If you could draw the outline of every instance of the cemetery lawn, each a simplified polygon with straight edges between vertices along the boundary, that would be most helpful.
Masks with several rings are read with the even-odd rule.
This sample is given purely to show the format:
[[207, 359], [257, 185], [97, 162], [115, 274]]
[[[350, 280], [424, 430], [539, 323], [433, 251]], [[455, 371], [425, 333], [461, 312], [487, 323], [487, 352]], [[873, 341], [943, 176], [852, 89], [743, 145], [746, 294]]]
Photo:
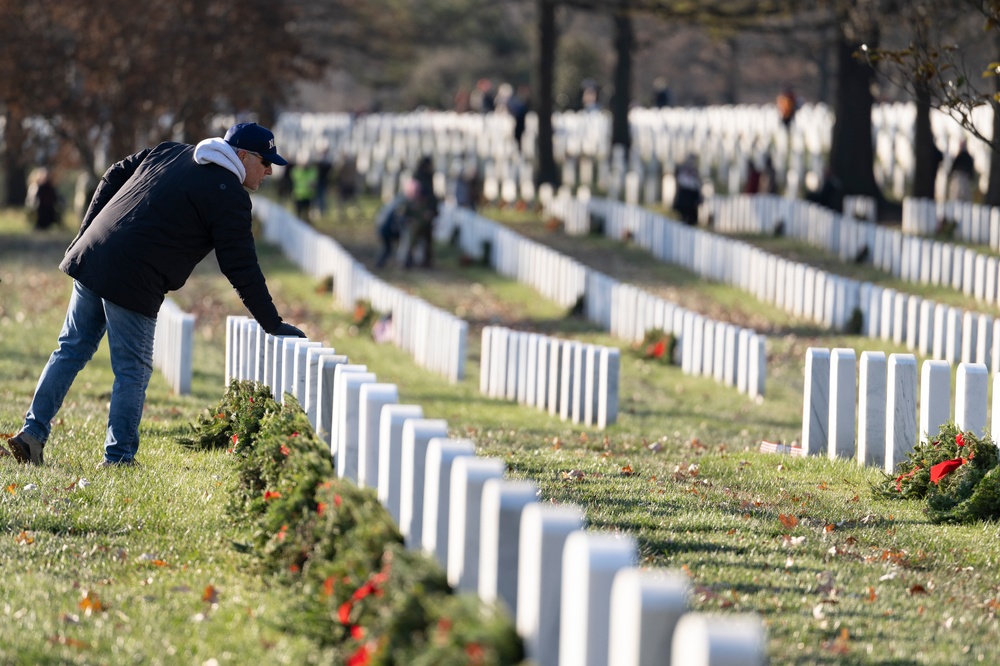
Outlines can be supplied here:
[[[582, 238], [607, 265], [630, 267], [680, 300], [756, 322], [769, 332], [767, 398], [759, 404], [708, 379], [686, 377], [675, 367], [651, 363], [623, 346], [619, 422], [604, 432], [572, 426], [536, 410], [486, 399], [478, 393], [478, 337], [482, 324], [501, 323], [618, 347], [618, 342], [532, 292], [477, 266], [463, 267], [453, 250], [441, 249], [436, 269], [378, 273], [471, 320], [466, 378], [455, 385], [417, 367], [405, 353], [352, 328], [349, 313], [334, 308], [328, 288], [301, 274], [271, 247], [258, 247], [264, 271], [282, 316], [399, 387], [400, 402], [420, 404], [429, 418], [446, 418], [453, 436], [474, 439], [480, 454], [505, 459], [511, 476], [536, 481], [545, 500], [583, 505], [592, 529], [630, 532], [637, 538], [643, 565], [680, 569], [690, 577], [694, 610], [724, 613], [759, 612], [767, 626], [772, 663], [961, 663], [994, 661], [1000, 639], [996, 613], [1000, 600], [998, 525], [939, 526], [928, 523], [918, 503], [877, 499], [870, 490], [882, 474], [845, 462], [756, 453], [760, 440], [792, 442], [801, 429], [803, 355], [809, 345], [903, 352], [885, 343], [827, 335], [726, 287], [708, 284], [609, 242]], [[210, 257], [174, 299], [197, 316], [193, 395], [174, 397], [156, 372], [148, 394], [139, 469], [97, 471], [112, 376], [105, 345], [77, 380], [55, 425], [43, 468], [25, 468], [0, 459], [0, 609], [5, 627], [1, 663], [81, 663], [130, 661], [201, 663], [315, 663], [323, 659], [316, 647], [281, 624], [288, 591], [256, 573], [253, 558], [234, 546], [250, 540], [222, 512], [235, 470], [224, 454], [189, 453], [172, 440], [222, 395], [225, 315], [245, 313], [239, 300]], [[71, 283], [56, 267], [72, 231], [34, 236], [20, 214], [0, 213], [0, 433], [15, 433], [64, 316]], [[329, 223], [331, 233], [360, 255], [375, 256], [375, 236], [371, 222]]]

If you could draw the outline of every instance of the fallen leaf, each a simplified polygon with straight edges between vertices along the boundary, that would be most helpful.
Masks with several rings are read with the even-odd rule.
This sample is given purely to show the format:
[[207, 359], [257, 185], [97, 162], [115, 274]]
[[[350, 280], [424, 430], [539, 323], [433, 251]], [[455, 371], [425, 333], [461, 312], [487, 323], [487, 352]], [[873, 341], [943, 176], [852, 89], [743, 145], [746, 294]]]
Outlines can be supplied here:
[[918, 594], [927, 594], [927, 589], [923, 585], [915, 584], [909, 588], [908, 592], [911, 596]]
[[50, 638], [48, 642], [55, 644], [63, 645], [80, 649], [89, 649], [91, 646], [87, 643], [68, 637], [56, 635]]
[[578, 469], [574, 469], [567, 472], [562, 472], [562, 479], [565, 480], [575, 481], [582, 480], [586, 476], [584, 472]]
[[15, 542], [19, 545], [29, 545], [34, 543], [34, 538], [26, 531], [21, 531], [15, 538]]
[[17, 484], [11, 483], [6, 488], [7, 492], [13, 494], [15, 493], [17, 488]]
[[214, 604], [218, 603], [218, 593], [216, 589], [213, 585], [208, 585], [204, 590], [202, 598], [203, 601], [210, 604]]
[[798, 525], [798, 519], [794, 515], [788, 514], [779, 514], [779, 520], [785, 528], [793, 528]]
[[835, 530], [835, 525], [833, 524], [826, 524], [825, 529], [824, 527], [824, 532], [827, 533], [831, 532]]
[[877, 598], [877, 594], [873, 586], [868, 586], [868, 592], [867, 601], [870, 603], [874, 602]]
[[844, 626], [837, 638], [831, 641], [826, 641], [821, 645], [827, 650], [838, 655], [846, 655], [850, 652], [849, 643], [849, 630]]
[[79, 603], [79, 608], [88, 616], [94, 613], [99, 613], [105, 611], [105, 607], [97, 596], [89, 591], [85, 591], [82, 599]]
[[620, 470], [620, 474], [623, 476], [631, 476], [635, 474], [631, 465], [624, 465]]

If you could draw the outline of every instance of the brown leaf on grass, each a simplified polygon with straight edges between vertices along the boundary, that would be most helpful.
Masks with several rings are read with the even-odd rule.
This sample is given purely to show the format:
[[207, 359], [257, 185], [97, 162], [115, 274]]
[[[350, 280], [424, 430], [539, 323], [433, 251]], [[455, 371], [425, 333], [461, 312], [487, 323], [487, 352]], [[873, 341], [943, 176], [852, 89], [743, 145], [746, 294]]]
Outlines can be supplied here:
[[853, 536], [849, 536], [845, 539], [845, 543], [848, 545], [854, 545], [859, 541]]
[[782, 525], [786, 528], [793, 528], [798, 525], [798, 519], [796, 516], [789, 514], [779, 514], [778, 518]]
[[632, 465], [624, 465], [620, 470], [621, 476], [632, 476], [636, 474], [631, 466]]
[[559, 437], [555, 437], [554, 439], [553, 437], [552, 449], [557, 450], [561, 449], [561, 441]]
[[26, 531], [22, 531], [17, 535], [15, 537], [15, 542], [19, 545], [30, 545], [34, 542], [34, 538]]
[[866, 600], [870, 603], [873, 603], [877, 598], [877, 594], [873, 586], [868, 586], [868, 592]]
[[6, 487], [6, 491], [12, 494], [16, 492], [17, 486], [18, 488], [17, 484], [11, 483]]
[[581, 470], [575, 469], [567, 472], [563, 472], [561, 476], [564, 481], [579, 481], [585, 478], [586, 474]]
[[927, 594], [928, 592], [926, 588], [922, 585], [919, 584], [915, 584], [909, 588], [908, 592], [911, 596], [919, 594]]
[[838, 655], [847, 655], [849, 652], [849, 640], [850, 636], [847, 628], [843, 627], [838, 637], [830, 641], [825, 641], [822, 643], [822, 647], [832, 653]]
[[79, 608], [88, 616], [95, 613], [105, 612], [106, 608], [97, 596], [93, 592], [85, 591], [83, 597], [79, 603]]
[[207, 585], [203, 592], [202, 600], [207, 603], [212, 604], [218, 603], [218, 592], [213, 585]]
[[831, 532], [835, 530], [835, 525], [833, 524], [828, 524], [830, 523], [826, 524], [824, 528], [824, 532], [827, 533]]
[[72, 638], [59, 635], [56, 635], [49, 638], [49, 642], [53, 644], [63, 645], [79, 649], [90, 649], [91, 645], [85, 642]]

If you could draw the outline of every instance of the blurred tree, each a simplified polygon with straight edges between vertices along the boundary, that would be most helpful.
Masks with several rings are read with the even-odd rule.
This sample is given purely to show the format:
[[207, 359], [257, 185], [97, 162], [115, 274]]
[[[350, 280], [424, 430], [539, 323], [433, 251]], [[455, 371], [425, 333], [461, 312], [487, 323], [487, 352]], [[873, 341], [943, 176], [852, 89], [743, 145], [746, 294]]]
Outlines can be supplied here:
[[[949, 114], [971, 134], [991, 147], [990, 179], [984, 202], [993, 205], [1000, 205], [1000, 81], [1000, 0], [940, 0], [934, 3], [927, 0], [910, 3], [908, 17], [913, 39], [902, 48], [869, 49], [865, 54], [869, 61], [881, 64], [890, 76], [897, 74], [895, 81], [911, 92], [917, 103], [917, 183], [923, 196], [932, 196], [933, 190], [927, 190], [928, 166], [921, 165], [921, 158], [926, 160], [929, 149], [926, 143], [929, 130], [929, 109], [934, 106]], [[992, 109], [992, 123], [987, 127], [976, 123], [976, 110], [987, 105]], [[978, 30], [970, 30], [967, 19], [971, 17], [976, 19]], [[985, 61], [975, 48], [983, 46], [987, 56]]]
[[873, 90], [875, 71], [871, 65], [854, 55], [863, 47], [878, 47], [881, 30], [880, 20], [887, 10], [879, 0], [835, 0], [831, 3], [837, 28], [837, 87], [834, 108], [835, 119], [832, 136], [829, 166], [834, 176], [840, 180], [844, 194], [873, 196], [881, 203], [884, 199], [874, 176], [874, 150], [871, 131], [871, 114], [874, 101]]
[[[296, 33], [294, 5], [260, 0], [184, 0], [174, 3], [148, 3], [139, 12], [133, 1], [120, 0], [91, 1], [39, 0], [26, 4], [16, 0], [0, 0], [0, 103], [7, 127], [4, 155], [9, 180], [23, 178], [26, 119], [42, 118], [56, 135], [76, 148], [82, 168], [96, 176], [110, 163], [143, 146], [169, 137], [195, 141], [207, 135], [211, 114], [252, 109], [265, 122], [272, 121], [293, 80], [317, 74], [322, 60], [315, 54], [304, 54]], [[14, 186], [8, 184], [8, 202], [17, 205]]]

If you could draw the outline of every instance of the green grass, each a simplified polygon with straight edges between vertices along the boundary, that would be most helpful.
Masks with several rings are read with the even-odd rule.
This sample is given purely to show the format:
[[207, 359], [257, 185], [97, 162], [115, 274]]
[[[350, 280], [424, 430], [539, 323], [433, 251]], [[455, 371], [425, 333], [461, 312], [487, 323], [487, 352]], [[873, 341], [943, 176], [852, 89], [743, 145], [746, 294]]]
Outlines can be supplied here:
[[[566, 314], [531, 290], [478, 268], [461, 268], [453, 251], [443, 250], [434, 271], [387, 269], [379, 274], [471, 319], [467, 378], [454, 385], [416, 366], [405, 353], [352, 331], [347, 313], [331, 308], [331, 297], [267, 246], [258, 251], [281, 314], [398, 387], [401, 402], [423, 405], [425, 416], [446, 419], [454, 436], [473, 438], [480, 454], [505, 459], [513, 477], [535, 480], [546, 500], [580, 503], [592, 528], [634, 533], [645, 565], [678, 569], [690, 575], [695, 610], [760, 613], [767, 626], [773, 663], [990, 663], [997, 649], [999, 527], [992, 523], [962, 527], [929, 525], [917, 503], [880, 500], [869, 491], [881, 474], [848, 461], [806, 460], [756, 453], [760, 439], [792, 441], [801, 431], [802, 361], [807, 346], [904, 351], [889, 344], [826, 334], [724, 286], [709, 285], [609, 241], [578, 239], [610, 261], [633, 267], [651, 283], [707, 308], [738, 309], [738, 317], [770, 323], [767, 399], [757, 403], [708, 379], [685, 377], [678, 368], [652, 364], [623, 349], [618, 423], [604, 432], [566, 424], [542, 411], [487, 399], [478, 393], [478, 328], [497, 319], [554, 335], [620, 346], [621, 342]], [[154, 374], [142, 428], [139, 469], [97, 472], [112, 376], [105, 346], [79, 377], [58, 419], [42, 469], [28, 469], [0, 460], [0, 610], [6, 632], [0, 643], [0, 663], [219, 662], [305, 663], [323, 658], [307, 640], [281, 632], [282, 609], [290, 603], [285, 589], [261, 578], [232, 543], [248, 541], [221, 513], [234, 473], [224, 455], [187, 453], [171, 440], [221, 395], [225, 315], [244, 313], [238, 298], [210, 258], [174, 299], [198, 316], [193, 396], [170, 396], [165, 380]], [[71, 285], [55, 267], [72, 233], [33, 237], [18, 214], [0, 216], [0, 432], [16, 433], [42, 366], [58, 335]], [[318, 222], [347, 246], [373, 257], [374, 231], [368, 222], [332, 223], [332, 218]], [[84, 591], [97, 595], [103, 610], [85, 614]]]

